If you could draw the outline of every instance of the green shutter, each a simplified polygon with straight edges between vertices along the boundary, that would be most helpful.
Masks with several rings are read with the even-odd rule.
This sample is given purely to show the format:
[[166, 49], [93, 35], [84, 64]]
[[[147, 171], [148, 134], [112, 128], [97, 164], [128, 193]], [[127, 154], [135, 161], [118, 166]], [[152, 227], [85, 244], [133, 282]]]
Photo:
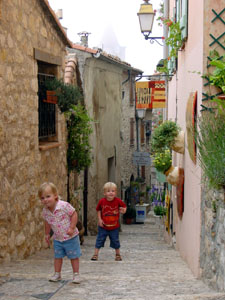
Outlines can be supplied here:
[[180, 24], [182, 39], [186, 39], [188, 35], [188, 0], [180, 0], [181, 4], [181, 9]]
[[182, 0], [176, 0], [176, 22], [180, 21], [180, 1]]
[[[175, 57], [171, 57], [169, 61], [168, 62], [168, 66], [169, 72], [170, 74], [174, 73], [174, 72], [176, 68], [176, 59]], [[170, 53], [171, 47], [169, 44], [168, 48], [168, 52], [170, 57]]]

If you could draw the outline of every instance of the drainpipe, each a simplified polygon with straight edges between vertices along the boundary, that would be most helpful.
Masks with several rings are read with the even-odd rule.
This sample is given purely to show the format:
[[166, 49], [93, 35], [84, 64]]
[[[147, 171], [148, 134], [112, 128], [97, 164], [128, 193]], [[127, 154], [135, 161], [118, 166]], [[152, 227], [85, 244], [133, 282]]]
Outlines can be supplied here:
[[130, 80], [130, 72], [131, 74], [130, 70], [126, 71], [128, 72], [128, 78], [124, 81], [122, 82], [122, 86], [123, 85]]

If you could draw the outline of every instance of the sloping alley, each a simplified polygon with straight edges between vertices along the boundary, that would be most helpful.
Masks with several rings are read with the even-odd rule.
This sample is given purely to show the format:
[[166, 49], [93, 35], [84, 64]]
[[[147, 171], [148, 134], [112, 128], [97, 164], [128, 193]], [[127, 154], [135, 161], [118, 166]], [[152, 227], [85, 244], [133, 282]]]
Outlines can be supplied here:
[[90, 260], [94, 250], [95, 238], [94, 236], [85, 237], [85, 242], [81, 249], [83, 253], [80, 264], [80, 272], [82, 279], [82, 283], [78, 285], [71, 284], [72, 274], [69, 260], [65, 259], [62, 273], [63, 281], [55, 283], [48, 282], [47, 278], [53, 270], [53, 262], [52, 249], [44, 250], [33, 256], [25, 260], [19, 260], [10, 264], [6, 264], [1, 267], [1, 272], [0, 299], [5, 300], [32, 300], [36, 299], [49, 300], [117, 300], [121, 299], [125, 300], [168, 300], [172, 299], [181, 300], [195, 300], [210, 299], [220, 300], [225, 299], [225, 294], [214, 291], [205, 285], [202, 281], [195, 279], [185, 263], [180, 257], [178, 252], [176, 251], [162, 239], [161, 226], [157, 218], [149, 215], [146, 224], [141, 224], [123, 225], [123, 230], [120, 235], [121, 245], [121, 254], [124, 261], [118, 262], [114, 261], [114, 252], [109, 247], [108, 240], [105, 247], [100, 253], [99, 259], [96, 263]]

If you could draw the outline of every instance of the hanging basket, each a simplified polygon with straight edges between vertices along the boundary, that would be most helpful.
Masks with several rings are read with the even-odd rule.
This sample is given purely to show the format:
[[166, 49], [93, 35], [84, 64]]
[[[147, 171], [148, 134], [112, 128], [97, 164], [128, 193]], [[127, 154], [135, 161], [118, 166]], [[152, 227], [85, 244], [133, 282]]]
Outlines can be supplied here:
[[172, 148], [172, 150], [179, 153], [184, 154], [184, 131], [180, 131], [178, 135], [175, 139], [175, 141], [171, 148]]
[[177, 185], [179, 182], [179, 167], [176, 167], [172, 166], [164, 173], [166, 176], [167, 182], [171, 184], [172, 185]]

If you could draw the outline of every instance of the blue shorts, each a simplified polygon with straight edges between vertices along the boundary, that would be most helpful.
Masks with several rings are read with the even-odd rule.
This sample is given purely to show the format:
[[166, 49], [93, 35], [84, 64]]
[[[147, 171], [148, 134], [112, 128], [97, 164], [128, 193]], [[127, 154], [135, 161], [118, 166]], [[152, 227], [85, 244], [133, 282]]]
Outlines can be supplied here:
[[53, 241], [54, 251], [55, 258], [62, 258], [66, 256], [70, 259], [75, 259], [80, 257], [81, 255], [80, 242], [79, 235], [75, 236], [75, 237], [68, 240], [62, 242], [57, 240], [55, 240]]
[[104, 247], [105, 239], [106, 241], [107, 236], [109, 236], [110, 242], [110, 247], [114, 249], [118, 249], [120, 248], [119, 233], [119, 228], [117, 228], [113, 230], [107, 230], [99, 226], [98, 227], [98, 233], [97, 235], [95, 248], [99, 249], [102, 247]]

